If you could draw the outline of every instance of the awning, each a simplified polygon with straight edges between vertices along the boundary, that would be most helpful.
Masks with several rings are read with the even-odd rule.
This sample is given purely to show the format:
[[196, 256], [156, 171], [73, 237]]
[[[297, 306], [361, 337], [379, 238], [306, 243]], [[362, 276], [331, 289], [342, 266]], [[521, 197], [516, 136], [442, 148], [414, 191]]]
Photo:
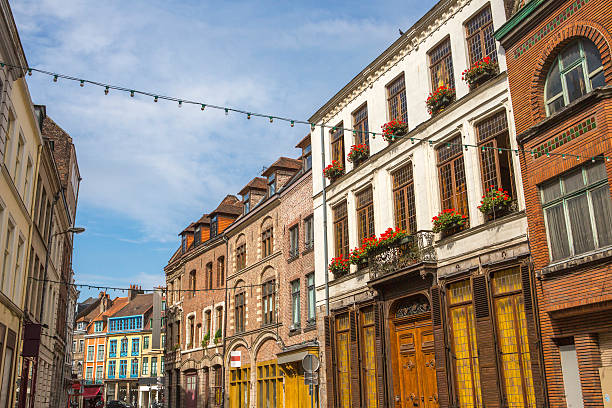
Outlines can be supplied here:
[[82, 395], [83, 399], [87, 399], [96, 397], [100, 392], [101, 390], [101, 386], [96, 386], [94, 387], [85, 387]]

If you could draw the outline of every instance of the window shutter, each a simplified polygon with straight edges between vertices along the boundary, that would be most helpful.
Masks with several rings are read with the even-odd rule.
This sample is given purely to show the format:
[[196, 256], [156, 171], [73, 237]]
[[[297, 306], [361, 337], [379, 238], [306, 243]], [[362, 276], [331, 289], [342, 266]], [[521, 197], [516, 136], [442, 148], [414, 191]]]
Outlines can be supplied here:
[[449, 407], [449, 392], [448, 381], [447, 358], [446, 339], [441, 310], [441, 292], [438, 286], [431, 287], [431, 304], [433, 328], [434, 340], [435, 366], [438, 392], [438, 402], [440, 407]]
[[485, 274], [472, 277], [472, 294], [475, 320], [481, 383], [481, 392], [484, 406], [498, 406], [501, 400], [501, 392], [497, 367], [497, 352], [494, 334], [494, 328], [489, 305], [488, 284]]
[[334, 327], [333, 322], [333, 318], [330, 316], [324, 316], [324, 342], [325, 364], [326, 379], [325, 383], [327, 399], [327, 408], [335, 408], [335, 376], [336, 370], [335, 359], [333, 355], [333, 345], [334, 341], [333, 330]]
[[375, 334], [376, 369], [377, 376], [376, 380], [378, 408], [382, 408], [385, 407], [385, 361], [384, 335], [385, 325], [384, 310], [382, 304], [374, 304]]
[[351, 384], [351, 406], [354, 408], [360, 408], [361, 400], [360, 395], [361, 391], [360, 380], [360, 366], [361, 366], [359, 358], [359, 341], [358, 330], [359, 328], [357, 311], [352, 311], [349, 313], [350, 331], [350, 362]]

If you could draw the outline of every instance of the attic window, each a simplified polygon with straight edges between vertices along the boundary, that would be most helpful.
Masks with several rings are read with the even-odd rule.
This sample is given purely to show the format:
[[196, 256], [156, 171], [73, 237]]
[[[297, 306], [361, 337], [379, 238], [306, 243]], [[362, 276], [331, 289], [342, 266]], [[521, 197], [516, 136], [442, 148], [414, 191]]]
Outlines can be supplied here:
[[213, 237], [217, 236], [218, 232], [218, 220], [217, 215], [215, 215], [211, 218], [210, 225], [210, 236]]
[[250, 193], [248, 192], [243, 196], [244, 210], [244, 214], [247, 214], [250, 210]]
[[302, 155], [302, 159], [303, 163], [304, 171], [309, 171], [312, 167], [312, 160], [311, 145], [309, 144], [303, 148]]
[[199, 225], [195, 227], [194, 238], [194, 246], [197, 246], [201, 241], [201, 226]]
[[181, 249], [182, 253], [185, 253], [186, 249], [187, 242], [186, 235], [187, 234], [183, 234], [182, 236], [182, 240]]
[[275, 194], [276, 192], [276, 180], [275, 173], [273, 173], [268, 176], [268, 195], [271, 196]]

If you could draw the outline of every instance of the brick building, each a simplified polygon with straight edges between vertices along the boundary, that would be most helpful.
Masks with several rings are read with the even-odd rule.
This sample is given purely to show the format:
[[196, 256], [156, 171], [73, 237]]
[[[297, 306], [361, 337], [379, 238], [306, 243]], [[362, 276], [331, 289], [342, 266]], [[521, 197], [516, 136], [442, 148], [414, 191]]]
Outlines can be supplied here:
[[571, 0], [565, 1], [533, 0], [520, 9], [495, 33], [506, 51], [510, 89], [519, 145], [528, 151], [520, 154], [530, 238], [535, 270], [538, 306], [549, 406], [590, 407], [608, 406], [612, 392], [612, 287], [609, 282], [611, 274], [612, 216], [609, 180], [612, 176], [610, 134], [612, 123], [612, 67], [611, 57], [612, 37], [612, 2], [596, 0]]

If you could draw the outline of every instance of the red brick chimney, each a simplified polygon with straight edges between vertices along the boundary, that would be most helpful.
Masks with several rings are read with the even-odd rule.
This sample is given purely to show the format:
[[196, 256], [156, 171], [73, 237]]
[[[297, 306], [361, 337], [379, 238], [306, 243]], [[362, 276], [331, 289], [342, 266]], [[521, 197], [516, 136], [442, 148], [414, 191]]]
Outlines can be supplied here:
[[130, 286], [128, 292], [128, 297], [129, 301], [133, 300], [136, 296], [137, 294], [141, 294], [142, 293], [141, 286], [140, 286], [133, 284], [131, 285]]

